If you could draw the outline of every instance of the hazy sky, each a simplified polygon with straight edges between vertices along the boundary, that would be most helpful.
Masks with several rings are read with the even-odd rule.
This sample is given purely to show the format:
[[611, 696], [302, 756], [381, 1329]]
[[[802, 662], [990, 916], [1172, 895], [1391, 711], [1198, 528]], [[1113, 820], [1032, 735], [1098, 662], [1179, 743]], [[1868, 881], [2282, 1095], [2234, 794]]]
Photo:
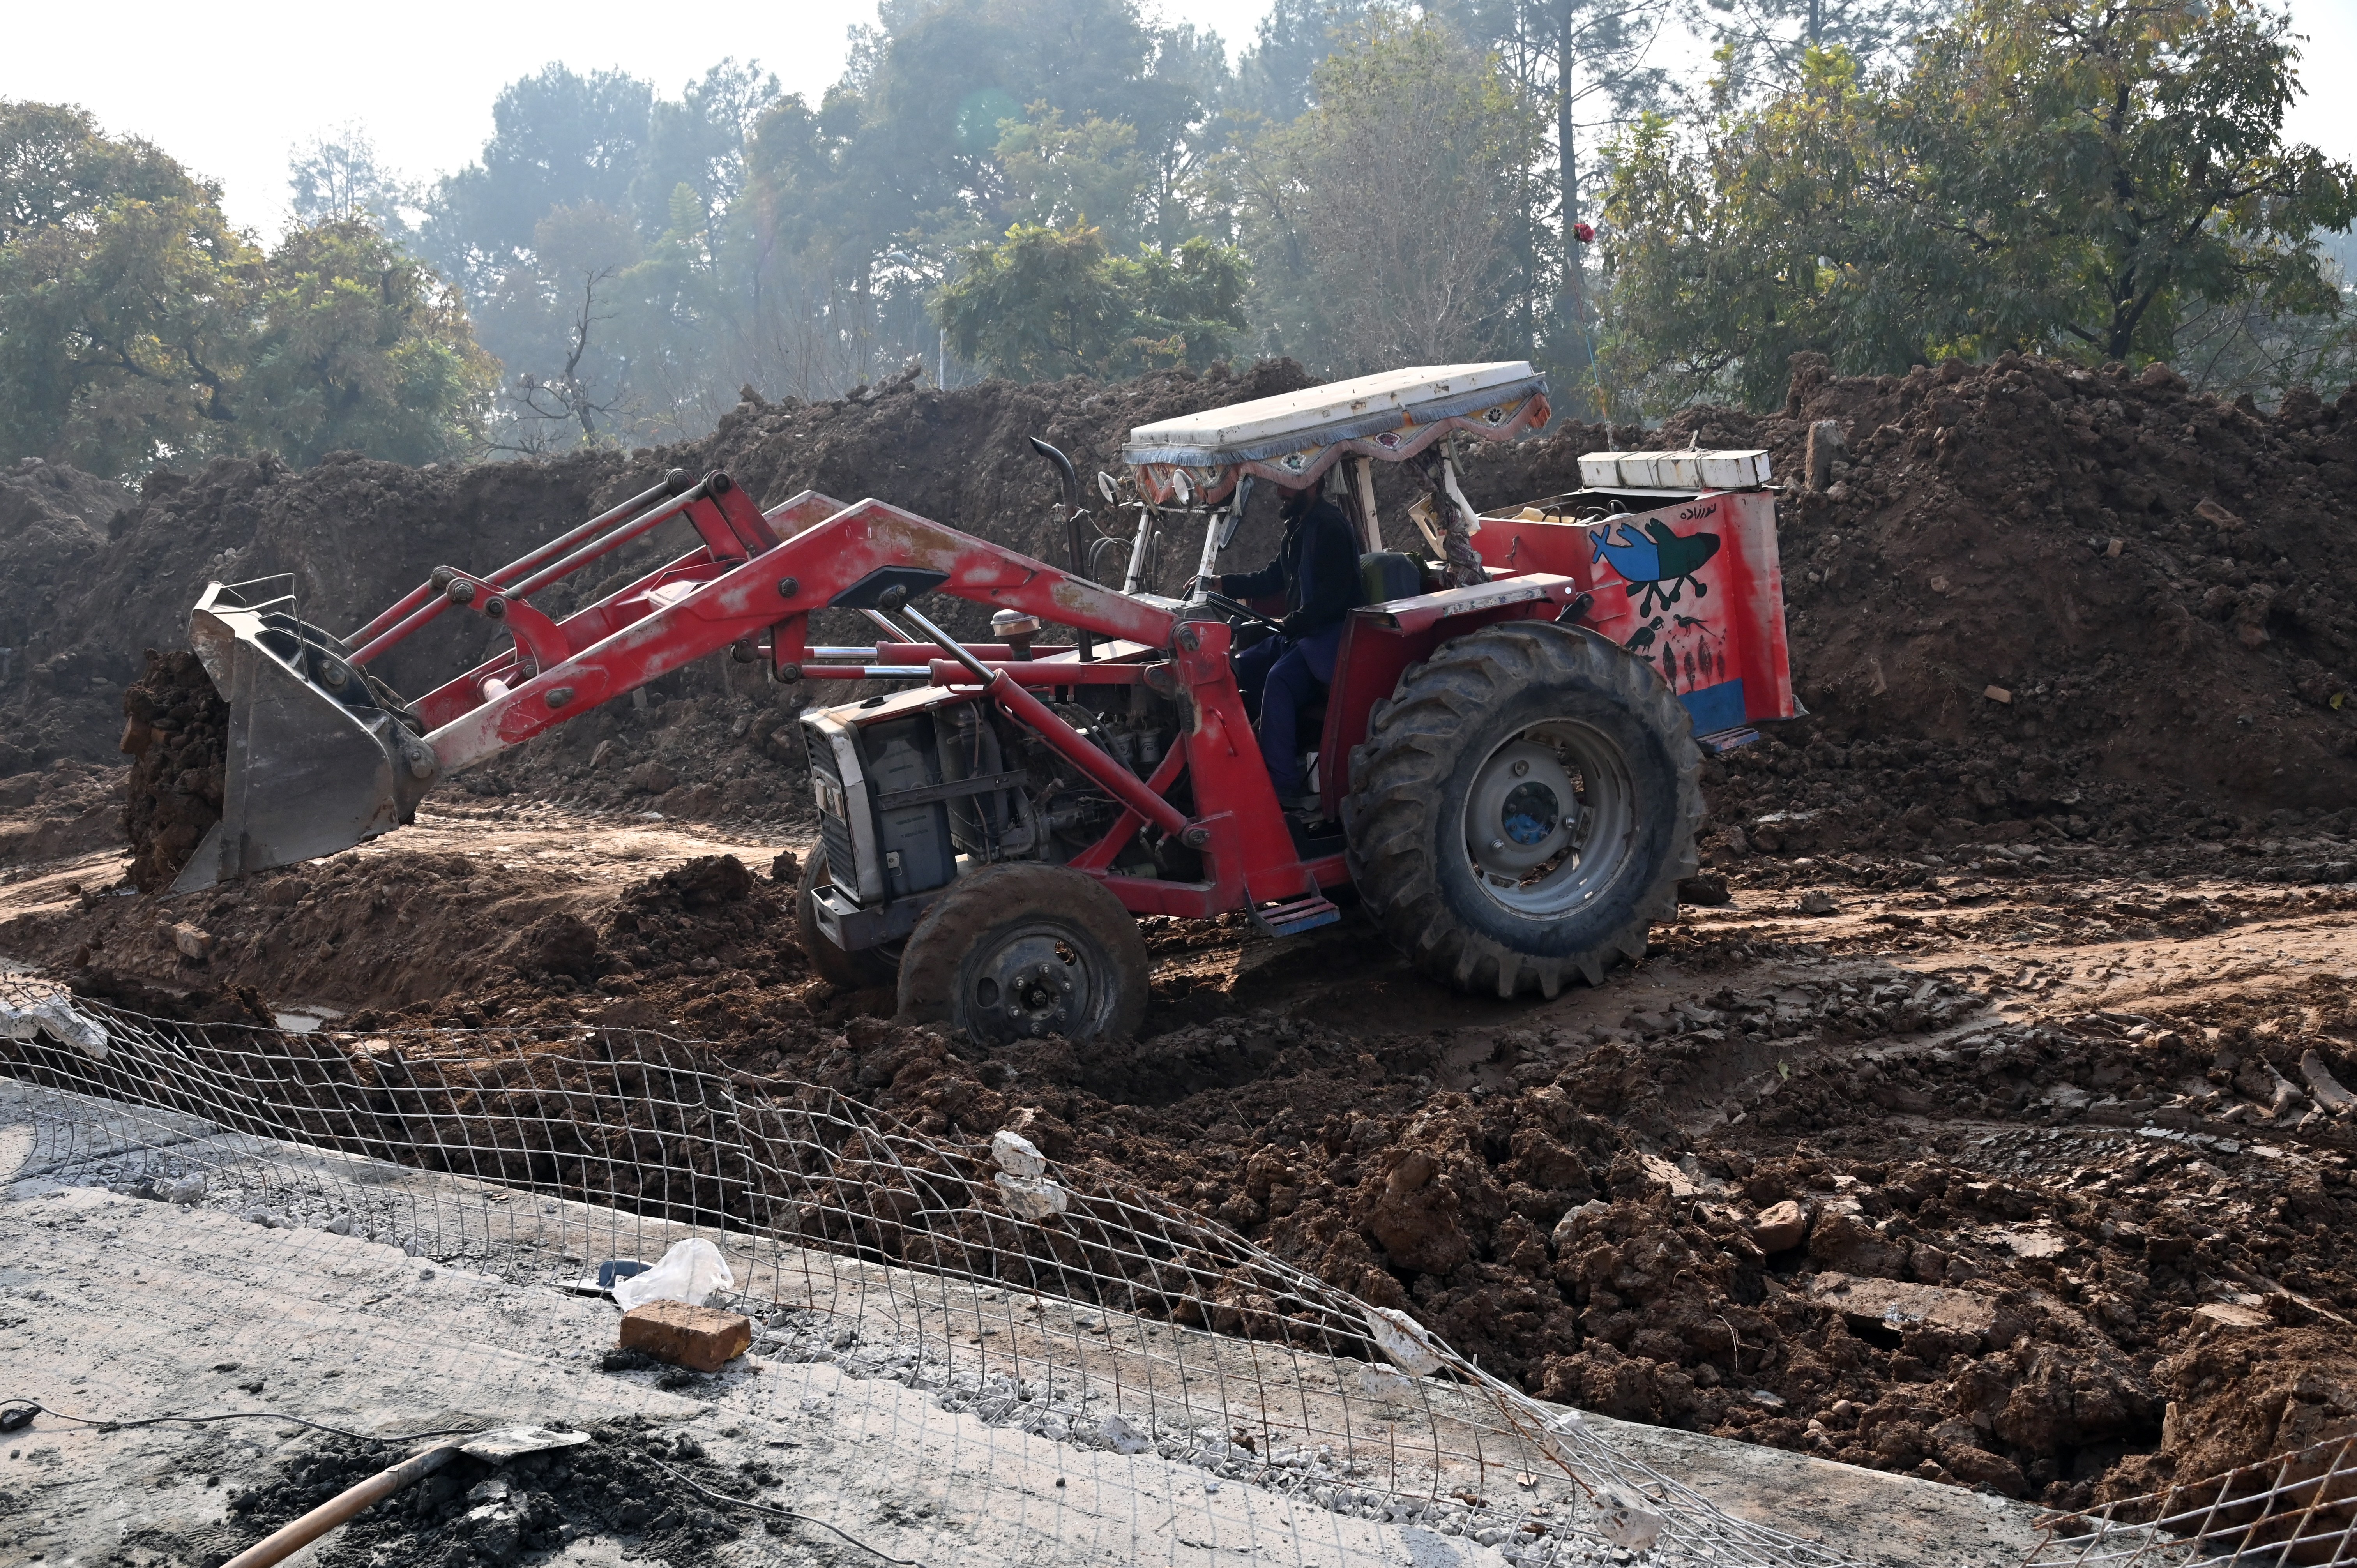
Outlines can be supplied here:
[[[145, 134], [192, 168], [221, 181], [231, 220], [274, 236], [285, 222], [288, 148], [324, 130], [355, 121], [367, 128], [385, 163], [408, 177], [430, 177], [470, 162], [490, 130], [490, 104], [500, 85], [557, 59], [581, 71], [620, 66], [671, 94], [725, 55], [756, 59], [814, 101], [842, 70], [847, 25], [875, 16], [864, 0], [825, 5], [795, 0], [763, 6], [664, 8], [655, 27], [642, 0], [576, 0], [558, 9], [505, 6], [438, 16], [433, 27], [394, 25], [389, 18], [417, 14], [289, 0], [243, 0], [225, 9], [150, 0], [116, 0], [102, 5], [15, 5], [0, 62], [0, 96], [79, 102], [94, 111], [111, 133]], [[2292, 134], [2341, 158], [2357, 157], [2357, 0], [2290, 0], [2296, 27], [2311, 38], [2302, 72], [2311, 92], [2293, 112]], [[1267, 0], [1168, 0], [1164, 13], [1219, 32], [1233, 50], [1249, 42]]]

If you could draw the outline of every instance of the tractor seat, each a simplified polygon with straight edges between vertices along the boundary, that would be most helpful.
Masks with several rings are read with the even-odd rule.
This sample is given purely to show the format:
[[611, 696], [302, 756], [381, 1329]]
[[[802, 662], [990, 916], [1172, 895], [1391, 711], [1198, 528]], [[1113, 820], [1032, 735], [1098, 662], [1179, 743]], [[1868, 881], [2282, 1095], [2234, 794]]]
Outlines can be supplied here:
[[1372, 605], [1416, 596], [1422, 592], [1422, 573], [1414, 558], [1401, 552], [1383, 551], [1363, 553], [1359, 560], [1364, 604]]

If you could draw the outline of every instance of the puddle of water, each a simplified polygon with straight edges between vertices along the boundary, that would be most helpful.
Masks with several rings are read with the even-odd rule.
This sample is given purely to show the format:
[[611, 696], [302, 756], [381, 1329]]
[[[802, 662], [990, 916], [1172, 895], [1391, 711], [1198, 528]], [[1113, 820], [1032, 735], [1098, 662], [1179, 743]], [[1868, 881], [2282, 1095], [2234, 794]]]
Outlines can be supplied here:
[[340, 1016], [340, 1013], [334, 1009], [311, 1007], [274, 1008], [273, 1016], [277, 1026], [283, 1031], [298, 1034], [312, 1032], [329, 1019]]

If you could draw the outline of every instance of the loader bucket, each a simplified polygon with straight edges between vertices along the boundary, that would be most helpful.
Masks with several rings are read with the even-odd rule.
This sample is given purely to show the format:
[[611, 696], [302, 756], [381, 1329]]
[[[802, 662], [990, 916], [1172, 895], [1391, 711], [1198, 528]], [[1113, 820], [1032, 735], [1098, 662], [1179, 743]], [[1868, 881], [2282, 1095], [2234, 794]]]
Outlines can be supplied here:
[[222, 814], [174, 881], [171, 892], [191, 892], [256, 871], [333, 854], [408, 822], [438, 770], [435, 753], [414, 731], [414, 722], [390, 691], [349, 662], [350, 649], [339, 639], [296, 618], [289, 577], [234, 585], [210, 584], [191, 612], [191, 645], [230, 708]]

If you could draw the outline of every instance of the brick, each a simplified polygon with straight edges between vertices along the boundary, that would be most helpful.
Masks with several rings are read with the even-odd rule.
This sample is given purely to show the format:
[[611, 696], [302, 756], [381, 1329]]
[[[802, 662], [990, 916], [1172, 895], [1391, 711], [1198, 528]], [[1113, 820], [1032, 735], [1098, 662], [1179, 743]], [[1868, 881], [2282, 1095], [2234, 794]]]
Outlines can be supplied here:
[[751, 1322], [745, 1316], [674, 1301], [656, 1301], [631, 1310], [621, 1317], [619, 1348], [638, 1350], [661, 1360], [698, 1371], [713, 1372], [750, 1348]]

